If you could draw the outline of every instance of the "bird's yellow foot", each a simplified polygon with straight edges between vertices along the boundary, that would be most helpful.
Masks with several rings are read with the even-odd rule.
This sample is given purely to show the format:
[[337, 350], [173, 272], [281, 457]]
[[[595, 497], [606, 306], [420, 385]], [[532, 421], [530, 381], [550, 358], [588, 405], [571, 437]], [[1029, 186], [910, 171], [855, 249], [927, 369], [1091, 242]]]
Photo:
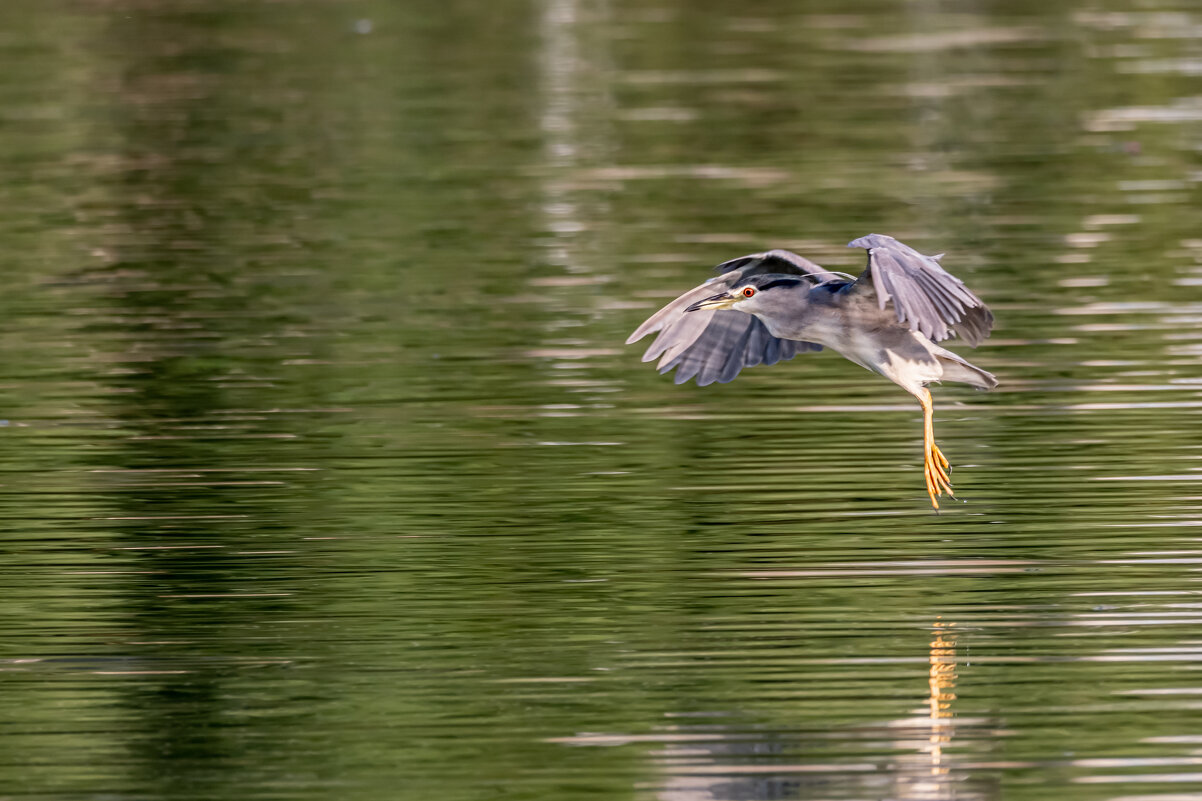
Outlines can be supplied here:
[[928, 494], [935, 509], [939, 509], [938, 497], [946, 491], [947, 495], [954, 498], [954, 494], [948, 474], [950, 466], [948, 461], [934, 442], [930, 442], [924, 456], [924, 472]]

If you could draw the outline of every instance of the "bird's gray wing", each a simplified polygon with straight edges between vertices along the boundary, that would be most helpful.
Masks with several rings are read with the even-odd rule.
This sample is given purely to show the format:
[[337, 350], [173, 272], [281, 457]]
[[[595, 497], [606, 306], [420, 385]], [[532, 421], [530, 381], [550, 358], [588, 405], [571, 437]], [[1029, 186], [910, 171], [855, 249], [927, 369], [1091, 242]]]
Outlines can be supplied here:
[[677, 368], [674, 381], [679, 384], [695, 378], [699, 385], [731, 381], [742, 368], [792, 359], [799, 352], [821, 350], [821, 346], [812, 343], [781, 339], [771, 335], [759, 319], [747, 313], [731, 310], [704, 309], [685, 313], [686, 308], [694, 303], [730, 288], [743, 277], [732, 269], [685, 293], [662, 308], [641, 325], [626, 341], [630, 344], [653, 332], [660, 332], [642, 358], [645, 362], [659, 358], [658, 370], [662, 373]]
[[[715, 270], [732, 282], [741, 281], [751, 276], [761, 274], [781, 274], [801, 276], [816, 284], [834, 280], [841, 280], [844, 275], [828, 271], [806, 258], [790, 251], [782, 249], [774, 249], [767, 252], [740, 257], [718, 265]], [[736, 276], [726, 276], [735, 270], [739, 271]]]
[[[781, 339], [773, 336], [759, 319], [743, 312], [728, 310], [701, 310], [687, 314], [691, 316], [705, 315], [704, 330], [688, 345], [682, 348], [683, 340], [679, 341], [664, 351], [657, 366], [661, 374], [676, 368], [674, 382], [679, 384], [695, 378], [698, 385], [703, 386], [715, 382], [725, 383], [733, 380], [742, 369], [762, 364], [769, 365], [792, 358], [798, 353], [810, 350], [820, 350], [821, 346], [811, 343]], [[660, 337], [671, 336], [672, 332], [664, 330]], [[654, 343], [648, 355], [658, 347]]]
[[874, 291], [880, 309], [884, 310], [887, 303], [892, 301], [898, 321], [908, 323], [910, 330], [919, 331], [934, 341], [944, 340], [956, 333], [974, 348], [989, 335], [993, 324], [993, 314], [978, 297], [965, 286], [962, 281], [944, 270], [939, 263], [940, 256], [927, 256], [887, 235], [871, 234], [850, 242], [848, 246], [868, 249], [868, 266], [848, 291], [852, 293]]

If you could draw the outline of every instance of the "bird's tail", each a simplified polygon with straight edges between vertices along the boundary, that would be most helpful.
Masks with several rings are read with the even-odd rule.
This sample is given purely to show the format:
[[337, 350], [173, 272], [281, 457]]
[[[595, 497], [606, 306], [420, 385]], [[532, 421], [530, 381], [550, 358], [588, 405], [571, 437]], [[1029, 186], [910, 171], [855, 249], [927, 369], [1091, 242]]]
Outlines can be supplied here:
[[982, 390], [993, 390], [999, 383], [994, 375], [973, 365], [961, 357], [943, 348], [936, 348], [935, 355], [943, 369], [942, 380], [965, 383]]

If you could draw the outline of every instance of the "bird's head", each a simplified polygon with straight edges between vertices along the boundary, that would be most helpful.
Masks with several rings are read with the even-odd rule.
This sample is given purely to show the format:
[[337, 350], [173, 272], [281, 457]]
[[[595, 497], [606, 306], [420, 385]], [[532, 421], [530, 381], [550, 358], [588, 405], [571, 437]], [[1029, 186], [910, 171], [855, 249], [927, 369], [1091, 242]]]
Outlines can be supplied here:
[[770, 314], [777, 313], [786, 305], [795, 305], [798, 301], [798, 289], [809, 285], [800, 277], [775, 274], [765, 274], [750, 277], [737, 283], [725, 291], [699, 301], [686, 308], [686, 313], [707, 309], [732, 309], [752, 314]]

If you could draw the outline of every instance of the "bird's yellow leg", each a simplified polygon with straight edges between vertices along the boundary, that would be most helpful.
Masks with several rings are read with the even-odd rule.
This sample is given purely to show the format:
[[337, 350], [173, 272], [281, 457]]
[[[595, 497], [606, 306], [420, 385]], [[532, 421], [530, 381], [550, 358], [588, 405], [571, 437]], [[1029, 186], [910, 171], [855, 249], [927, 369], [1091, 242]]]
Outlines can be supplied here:
[[918, 397], [923, 409], [924, 417], [924, 475], [928, 493], [934, 508], [939, 509], [938, 498], [945, 490], [950, 497], [955, 497], [947, 471], [950, 465], [934, 441], [933, 424], [933, 400], [929, 390], [923, 388]]

